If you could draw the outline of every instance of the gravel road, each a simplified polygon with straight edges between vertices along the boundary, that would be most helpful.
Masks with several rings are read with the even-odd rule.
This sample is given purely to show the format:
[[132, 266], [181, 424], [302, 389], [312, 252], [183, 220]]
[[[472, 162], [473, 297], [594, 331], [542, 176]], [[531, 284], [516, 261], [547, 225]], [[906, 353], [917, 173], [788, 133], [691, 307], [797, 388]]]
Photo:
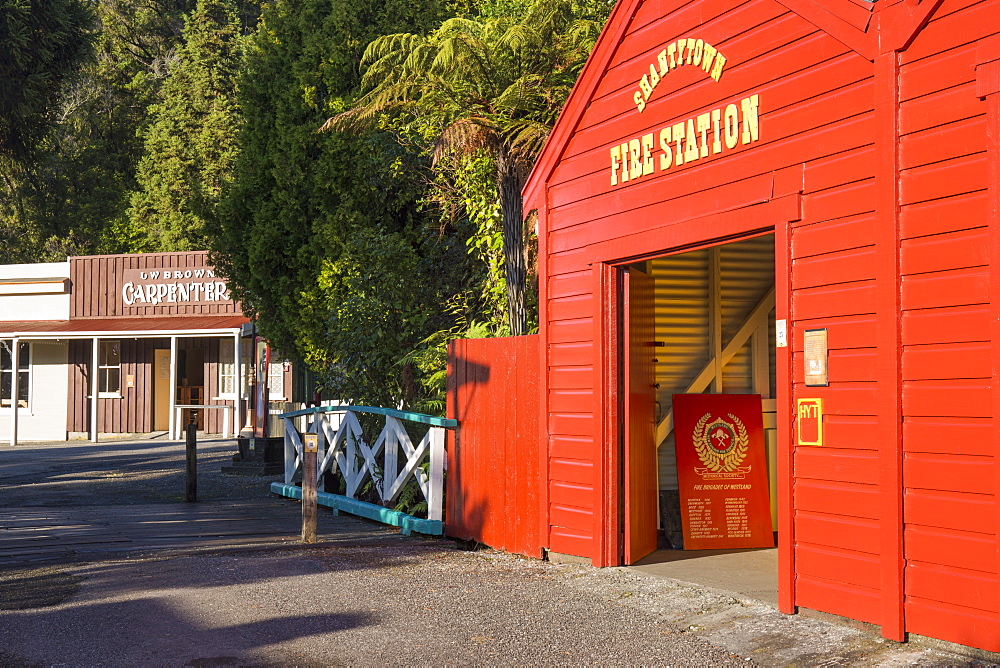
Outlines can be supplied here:
[[[759, 665], [965, 665], [976, 658], [953, 647], [891, 643], [866, 630], [776, 612], [771, 606], [624, 568], [600, 569], [528, 559], [491, 550], [468, 551], [450, 540], [402, 537], [394, 530], [349, 517], [321, 517], [321, 544], [305, 547], [287, 539], [258, 544], [205, 548], [92, 552], [53, 562], [8, 560], [0, 565], [0, 666], [282, 666], [512, 664], [713, 666]], [[0, 509], [0, 519], [28, 509], [87, 509], [94, 523], [123, 505], [183, 502], [183, 444], [153, 442], [0, 447]], [[298, 504], [268, 494], [269, 479], [228, 477], [218, 471], [235, 449], [230, 441], [199, 444], [199, 498], [207, 508], [240, 506], [250, 516], [283, 508], [296, 516]]]

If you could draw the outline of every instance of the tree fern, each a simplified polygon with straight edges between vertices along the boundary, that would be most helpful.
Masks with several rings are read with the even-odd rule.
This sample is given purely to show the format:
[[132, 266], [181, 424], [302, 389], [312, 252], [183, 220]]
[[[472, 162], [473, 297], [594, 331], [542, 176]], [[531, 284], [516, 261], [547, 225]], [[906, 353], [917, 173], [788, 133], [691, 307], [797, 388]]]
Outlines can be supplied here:
[[362, 94], [351, 109], [330, 118], [322, 129], [344, 129], [373, 123], [387, 114], [398, 116], [433, 135], [434, 156], [438, 161], [447, 154], [468, 155], [481, 150], [489, 151], [501, 210], [509, 331], [514, 335], [526, 332], [526, 246], [520, 193], [528, 174], [601, 28], [571, 0], [534, 0], [520, 17], [505, 13], [478, 20], [464, 16], [446, 20], [428, 36], [404, 33], [380, 37], [369, 44], [362, 59]]

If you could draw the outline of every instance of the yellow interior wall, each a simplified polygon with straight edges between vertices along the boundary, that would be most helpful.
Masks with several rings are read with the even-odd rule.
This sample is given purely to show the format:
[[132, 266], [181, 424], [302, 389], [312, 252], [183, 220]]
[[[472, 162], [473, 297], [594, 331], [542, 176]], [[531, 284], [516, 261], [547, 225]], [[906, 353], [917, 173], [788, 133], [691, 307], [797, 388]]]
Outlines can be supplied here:
[[[648, 269], [655, 281], [656, 340], [665, 344], [657, 349], [656, 381], [659, 385], [657, 392], [657, 422], [670, 411], [672, 395], [684, 392], [711, 359], [709, 297], [710, 249], [705, 249], [656, 259], [648, 263]], [[719, 247], [721, 328], [723, 348], [728, 343], [761, 299], [774, 285], [774, 235], [760, 237]], [[722, 393], [753, 393], [752, 354], [749, 340], [723, 370]], [[672, 432], [658, 449], [660, 490], [678, 489]], [[769, 365], [769, 388], [764, 400], [774, 397], [775, 360], [774, 349], [774, 310], [769, 315], [768, 337]], [[765, 429], [769, 445], [774, 443], [774, 419], [767, 414], [772, 402], [765, 401]]]

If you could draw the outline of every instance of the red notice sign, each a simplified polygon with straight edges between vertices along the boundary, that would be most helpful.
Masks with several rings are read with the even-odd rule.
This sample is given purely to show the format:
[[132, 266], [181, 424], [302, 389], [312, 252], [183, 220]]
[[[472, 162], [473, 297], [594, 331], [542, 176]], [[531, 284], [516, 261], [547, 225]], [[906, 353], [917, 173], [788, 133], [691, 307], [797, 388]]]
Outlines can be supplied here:
[[713, 549], [774, 547], [771, 519], [761, 400], [759, 395], [683, 394], [673, 396], [677, 467], [685, 549]]

